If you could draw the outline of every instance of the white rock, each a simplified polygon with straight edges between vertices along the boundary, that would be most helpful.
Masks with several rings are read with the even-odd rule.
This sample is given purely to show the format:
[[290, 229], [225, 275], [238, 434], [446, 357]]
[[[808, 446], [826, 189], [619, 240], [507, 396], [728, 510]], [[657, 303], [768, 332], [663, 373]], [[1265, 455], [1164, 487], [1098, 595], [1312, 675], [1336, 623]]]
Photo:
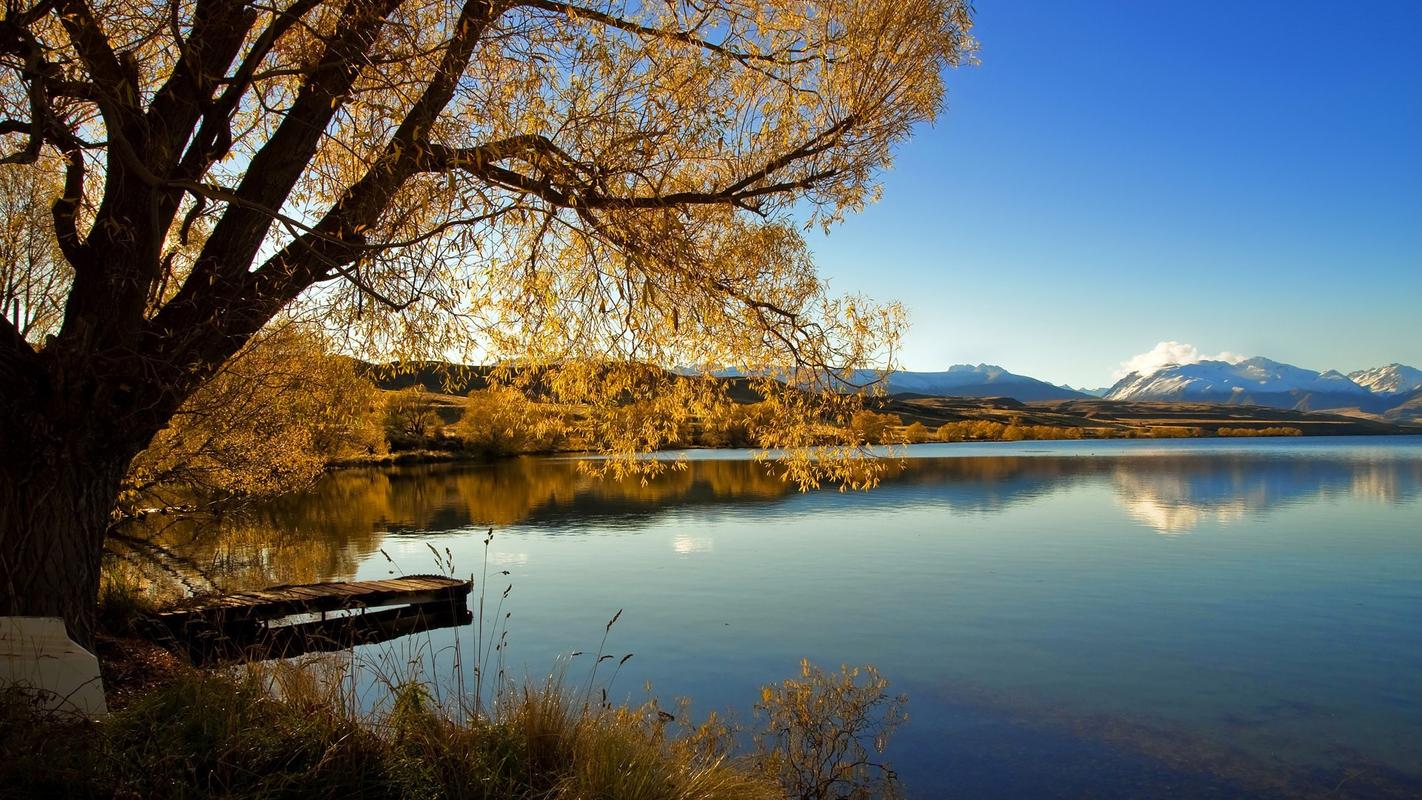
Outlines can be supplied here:
[[34, 692], [49, 709], [81, 714], [88, 717], [104, 716], [107, 712], [97, 657], [69, 639], [62, 619], [47, 617], [0, 617], [0, 685], [20, 687]]

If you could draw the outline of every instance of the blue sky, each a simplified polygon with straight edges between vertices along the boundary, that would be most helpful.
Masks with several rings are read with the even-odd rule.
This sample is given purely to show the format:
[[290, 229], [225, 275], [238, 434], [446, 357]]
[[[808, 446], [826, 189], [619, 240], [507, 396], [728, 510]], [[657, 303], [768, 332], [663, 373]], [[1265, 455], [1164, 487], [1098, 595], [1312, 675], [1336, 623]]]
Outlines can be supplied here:
[[1315, 369], [1353, 370], [1395, 361], [1422, 363], [1422, 2], [1040, 2], [980, 0], [976, 4], [982, 64], [948, 72], [948, 112], [901, 149], [881, 201], [824, 236], [807, 234], [831, 289], [903, 301], [912, 316], [902, 361], [908, 369], [937, 370], [960, 362], [989, 362], [1054, 382], [1104, 386], [1122, 362], [1168, 339], [1205, 351], [1261, 355]]

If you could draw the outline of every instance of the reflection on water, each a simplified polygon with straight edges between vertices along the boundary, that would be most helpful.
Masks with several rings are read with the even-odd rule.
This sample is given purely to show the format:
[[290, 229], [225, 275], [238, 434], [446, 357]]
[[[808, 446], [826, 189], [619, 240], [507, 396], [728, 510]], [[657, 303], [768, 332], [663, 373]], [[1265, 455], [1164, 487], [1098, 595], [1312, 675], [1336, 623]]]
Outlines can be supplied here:
[[[213, 537], [211, 522], [168, 521], [164, 540], [180, 544], [224, 576], [255, 569], [254, 580], [336, 579], [353, 573], [355, 565], [378, 550], [384, 535], [476, 527], [599, 525], [633, 530], [654, 516], [695, 506], [771, 504], [800, 496], [796, 489], [779, 478], [773, 465], [755, 462], [746, 453], [739, 460], [695, 459], [643, 481], [599, 479], [580, 472], [572, 459], [521, 458], [490, 464], [447, 464], [344, 470], [325, 477], [313, 490], [222, 521], [223, 535]], [[891, 468], [878, 489], [855, 498], [858, 506], [891, 506], [906, 502], [940, 505], [953, 512], [993, 513], [1089, 482], [1110, 486], [1117, 503], [1138, 521], [1162, 534], [1186, 533], [1206, 520], [1227, 524], [1286, 505], [1339, 496], [1379, 503], [1407, 503], [1422, 493], [1422, 462], [1412, 452], [1297, 456], [1287, 451], [1159, 452], [1135, 455], [1120, 443], [1092, 443], [1107, 454], [1029, 454], [934, 457], [943, 448], [925, 448]], [[710, 540], [679, 542], [678, 553], [710, 550]], [[204, 552], [203, 545], [221, 546], [223, 553]], [[842, 498], [830, 491], [826, 503], [837, 504]]]
[[1253, 456], [1247, 453], [1234, 453], [1227, 456], [1161, 457], [1116, 464], [1112, 469], [1113, 488], [1120, 504], [1134, 517], [1164, 534], [1185, 533], [1209, 518], [1223, 524], [1240, 520], [1248, 514], [1322, 497], [1348, 496], [1379, 503], [1405, 502], [1416, 497], [1422, 484], [1422, 462], [1410, 459], [1340, 458], [1307, 459]]
[[571, 459], [518, 459], [495, 464], [416, 466], [335, 472], [309, 492], [213, 524], [173, 523], [158, 538], [234, 587], [431, 571], [428, 545], [452, 550], [461, 569], [480, 564], [484, 529], [499, 531], [488, 559], [515, 584], [513, 635], [528, 663], [542, 665], [600, 633], [609, 613], [625, 606], [621, 646], [639, 653], [624, 672], [629, 686], [645, 681], [713, 708], [745, 703], [759, 684], [785, 677], [802, 656], [827, 664], [872, 661], [911, 696], [912, 719], [890, 755], [921, 794], [1118, 796], [1122, 786], [1172, 786], [1176, 795], [1393, 797], [1422, 791], [1422, 468], [1422, 439], [1360, 439], [1275, 442], [1071, 442], [917, 447], [869, 494], [799, 493], [747, 453], [696, 453], [684, 465], [647, 480], [607, 481], [585, 476]]

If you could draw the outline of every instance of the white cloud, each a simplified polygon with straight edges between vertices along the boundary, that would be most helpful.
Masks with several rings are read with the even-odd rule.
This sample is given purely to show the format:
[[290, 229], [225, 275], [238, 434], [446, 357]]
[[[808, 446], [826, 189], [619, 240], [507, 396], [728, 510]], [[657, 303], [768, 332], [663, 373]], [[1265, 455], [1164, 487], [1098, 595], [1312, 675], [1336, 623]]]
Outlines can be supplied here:
[[1120, 368], [1113, 373], [1113, 378], [1118, 380], [1133, 372], [1147, 374], [1170, 365], [1191, 364], [1203, 361], [1223, 361], [1229, 363], [1238, 363], [1247, 357], [1227, 351], [1211, 355], [1202, 354], [1194, 345], [1172, 341], [1162, 341], [1149, 351], [1136, 355], [1120, 364]]

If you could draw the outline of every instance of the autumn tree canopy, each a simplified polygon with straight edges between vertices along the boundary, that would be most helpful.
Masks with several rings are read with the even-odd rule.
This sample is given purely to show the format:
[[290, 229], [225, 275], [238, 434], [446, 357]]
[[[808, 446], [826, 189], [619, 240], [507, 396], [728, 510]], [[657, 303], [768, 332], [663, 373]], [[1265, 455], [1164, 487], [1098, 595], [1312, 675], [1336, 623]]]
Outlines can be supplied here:
[[104, 530], [127, 468], [189, 396], [280, 311], [296, 305], [346, 334], [349, 351], [528, 361], [808, 367], [825, 372], [885, 357], [898, 321], [894, 308], [826, 295], [799, 234], [802, 224], [827, 225], [875, 198], [877, 176], [915, 125], [933, 119], [943, 103], [942, 70], [971, 56], [970, 13], [960, 0], [721, 0], [667, 3], [452, 0], [12, 0], [0, 25], [0, 169], [45, 191], [49, 216], [32, 270], [44, 270], [53, 307], [14, 294], [24, 264], [7, 264], [0, 342], [0, 613], [60, 614], [84, 637]]

